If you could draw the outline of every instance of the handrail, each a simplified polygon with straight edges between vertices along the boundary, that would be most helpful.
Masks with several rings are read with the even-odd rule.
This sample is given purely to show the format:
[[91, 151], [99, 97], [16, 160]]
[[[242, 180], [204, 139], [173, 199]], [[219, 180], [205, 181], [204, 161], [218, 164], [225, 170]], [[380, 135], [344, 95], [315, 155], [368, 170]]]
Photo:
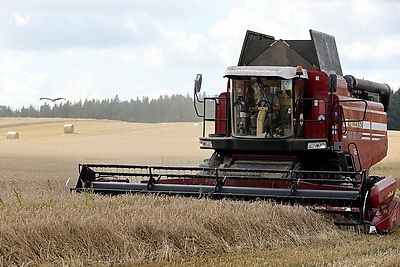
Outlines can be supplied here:
[[[201, 118], [202, 118], [203, 127], [202, 132], [202, 136], [205, 137], [206, 129], [206, 122], [209, 121], [217, 122], [218, 121], [226, 121], [226, 129], [230, 128], [229, 127], [229, 115], [228, 113], [225, 119], [220, 119], [216, 118], [216, 111], [218, 104], [219, 106], [218, 101], [221, 100], [226, 100], [226, 110], [229, 110], [229, 97], [205, 97], [201, 99], [199, 98], [197, 93], [195, 92], [194, 104], [194, 108], [197, 116]], [[215, 108], [214, 118], [209, 118], [206, 116], [207, 106], [208, 101], [213, 101], [214, 103], [214, 110]], [[198, 101], [197, 102], [203, 104], [203, 114], [199, 114], [196, 104], [196, 100]]]
[[347, 119], [337, 121], [340, 122], [360, 122], [365, 120], [366, 114], [367, 109], [368, 105], [367, 101], [362, 99], [349, 99], [347, 100], [336, 100], [334, 106], [337, 103], [338, 106], [343, 107], [338, 103], [353, 102], [363, 102], [365, 103], [364, 112], [363, 110], [363, 115], [362, 119], [347, 120]]
[[[337, 106], [338, 108], [338, 112], [341, 114], [335, 117], [339, 119], [335, 120], [335, 123], [339, 124], [344, 122], [344, 129], [341, 131], [337, 133], [340, 135], [342, 135], [346, 133], [348, 129], [347, 128], [347, 123], [352, 122], [360, 122], [364, 121], [366, 117], [366, 113], [368, 105], [369, 104], [365, 101], [367, 100], [359, 99], [352, 99], [340, 100], [340, 99], [335, 101], [334, 106]], [[343, 106], [339, 104], [341, 103], [345, 103], [348, 102], [364, 102], [364, 108], [363, 115], [361, 119], [346, 119], [345, 116], [343, 108]]]
[[355, 149], [356, 153], [355, 154], [357, 155], [357, 159], [359, 164], [359, 170], [356, 172], [360, 172], [362, 170], [362, 166], [360, 157], [357, 144], [353, 142], [349, 142], [347, 147], [348, 151], [350, 154], [350, 155], [354, 156], [350, 153], [350, 146], [353, 145]]
[[197, 116], [200, 117], [204, 117], [204, 113], [203, 116], [200, 115], [197, 109], [196, 103], [196, 99], [199, 103], [204, 103], [204, 101], [200, 100], [196, 92], [194, 94], [195, 97], [193, 102], [194, 104], [194, 108]]

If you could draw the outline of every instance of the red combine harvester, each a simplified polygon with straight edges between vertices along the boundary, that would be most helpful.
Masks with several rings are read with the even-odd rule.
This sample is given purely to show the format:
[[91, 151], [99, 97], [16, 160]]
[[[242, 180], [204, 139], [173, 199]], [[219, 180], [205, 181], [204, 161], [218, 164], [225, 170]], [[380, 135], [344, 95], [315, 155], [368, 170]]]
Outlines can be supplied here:
[[[79, 191], [90, 189], [95, 192], [110, 193], [151, 193], [171, 195], [202, 196], [221, 198], [274, 200], [280, 203], [298, 204], [318, 210], [340, 213], [354, 220], [336, 223], [347, 225], [367, 225], [369, 232], [387, 233], [400, 223], [400, 206], [394, 199], [397, 187], [394, 177], [381, 177], [368, 175], [370, 168], [386, 156], [388, 146], [386, 113], [389, 101], [390, 89], [388, 85], [355, 78], [349, 75], [343, 76], [334, 37], [320, 32], [310, 30], [311, 40], [276, 40], [271, 36], [250, 31], [246, 33], [238, 65], [226, 69], [225, 76], [228, 80], [227, 90], [216, 97], [199, 98], [202, 76], [196, 76], [194, 105], [197, 115], [203, 118], [203, 135], [200, 139], [201, 148], [214, 150], [212, 156], [198, 167], [178, 167], [98, 164], [79, 164], [80, 177], [74, 190]], [[214, 133], [206, 136], [206, 124], [214, 124]], [[212, 117], [206, 115], [210, 103], [215, 111]], [[200, 104], [204, 106], [201, 113], [197, 108]]]

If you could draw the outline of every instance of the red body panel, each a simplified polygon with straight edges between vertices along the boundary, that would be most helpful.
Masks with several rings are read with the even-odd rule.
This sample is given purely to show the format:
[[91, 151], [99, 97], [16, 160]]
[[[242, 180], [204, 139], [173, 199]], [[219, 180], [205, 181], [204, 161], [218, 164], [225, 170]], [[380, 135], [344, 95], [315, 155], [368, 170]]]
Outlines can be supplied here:
[[372, 211], [369, 220], [371, 221], [371, 225], [375, 226], [379, 231], [387, 232], [391, 230], [395, 227], [400, 224], [400, 207], [396, 201], [394, 201], [394, 197], [397, 189], [396, 184], [394, 177], [390, 176], [378, 182], [371, 188], [370, 193], [370, 197], [368, 205]]
[[376, 213], [371, 223], [371, 225], [375, 226], [378, 229], [383, 232], [388, 232], [393, 229], [400, 224], [400, 206], [398, 202], [394, 201], [390, 201], [385, 207], [378, 209], [376, 209]]
[[385, 204], [389, 203], [393, 198], [396, 192], [396, 182], [394, 178], [395, 177], [390, 176], [385, 178], [378, 182], [371, 188], [370, 195], [370, 203], [371, 207], [378, 207]]
[[[323, 72], [312, 70], [308, 70], [309, 79], [306, 84], [304, 97], [315, 99], [308, 103], [311, 107], [304, 111], [305, 121], [310, 121], [305, 123], [304, 128], [304, 138], [328, 138], [329, 141], [342, 141], [342, 151], [349, 152], [356, 158], [360, 156], [361, 166], [355, 166], [359, 169], [364, 169], [368, 170], [375, 164], [382, 160], [387, 154], [388, 143], [387, 136], [387, 116], [381, 103], [373, 101], [364, 100], [353, 97], [347, 88], [347, 84], [343, 77], [338, 76], [337, 81], [337, 90], [333, 93], [332, 98], [329, 89], [329, 76]], [[348, 148], [348, 143], [353, 143], [357, 144], [357, 150], [355, 146]], [[318, 121], [322, 113], [327, 120]]]
[[308, 74], [309, 78], [305, 84], [304, 93], [304, 98], [313, 98], [314, 100], [304, 103], [312, 106], [304, 108], [304, 117], [305, 121], [304, 128], [304, 138], [328, 138], [329, 123], [331, 124], [330, 120], [324, 120], [318, 121], [318, 117], [322, 114], [327, 118], [330, 111], [329, 105], [324, 103], [328, 102], [330, 97], [329, 92], [329, 81], [328, 76], [326, 73], [318, 71], [308, 70]]
[[227, 115], [229, 111], [228, 104], [229, 106], [229, 92], [224, 92], [219, 95], [219, 98], [216, 104], [216, 110], [215, 119], [216, 117], [215, 126], [215, 134], [220, 135], [227, 135], [228, 133], [228, 126], [229, 122], [227, 122], [228, 115], [227, 117]]
[[[360, 157], [363, 169], [369, 170], [370, 167], [382, 160], [387, 154], [388, 143], [387, 136], [387, 116], [383, 109], [383, 104], [371, 101], [365, 101], [363, 105], [361, 102], [344, 102], [342, 105], [345, 117], [354, 120], [361, 120], [359, 121], [352, 121], [348, 122], [344, 125], [345, 129], [342, 140], [343, 146], [346, 150], [349, 143], [353, 142], [357, 144], [358, 150], [358, 154]], [[357, 151], [353, 147], [349, 152], [355, 156], [357, 156]], [[340, 96], [340, 100], [347, 101], [352, 99]], [[365, 105], [367, 106], [364, 120], [362, 120], [364, 115]]]

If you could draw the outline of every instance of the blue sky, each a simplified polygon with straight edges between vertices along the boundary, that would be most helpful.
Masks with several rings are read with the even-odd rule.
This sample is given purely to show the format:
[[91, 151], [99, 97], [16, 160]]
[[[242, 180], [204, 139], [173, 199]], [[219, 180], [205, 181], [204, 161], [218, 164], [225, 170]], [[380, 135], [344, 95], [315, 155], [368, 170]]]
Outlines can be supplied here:
[[1, 0], [0, 9], [0, 104], [18, 108], [31, 105], [41, 106], [40, 97], [64, 97], [73, 102], [80, 100], [112, 98], [118, 94], [121, 101], [144, 97], [157, 98], [161, 95], [182, 94], [192, 94], [194, 77], [198, 72], [203, 74], [203, 90], [209, 94], [217, 94], [225, 89], [226, 80], [222, 77], [227, 66], [236, 65], [245, 33], [247, 29], [271, 35], [278, 39], [297, 40], [310, 40], [309, 29], [321, 31], [335, 36], [343, 71], [356, 77], [389, 84], [396, 91], [400, 86], [400, 2], [396, 0], [322, 0], [318, 1], [296, 0], [276, 1], [264, 0], [230, 1], [226, 0], [216, 1], [196, 0], [174, 1], [150, 0], [146, 1], [130, 0]]

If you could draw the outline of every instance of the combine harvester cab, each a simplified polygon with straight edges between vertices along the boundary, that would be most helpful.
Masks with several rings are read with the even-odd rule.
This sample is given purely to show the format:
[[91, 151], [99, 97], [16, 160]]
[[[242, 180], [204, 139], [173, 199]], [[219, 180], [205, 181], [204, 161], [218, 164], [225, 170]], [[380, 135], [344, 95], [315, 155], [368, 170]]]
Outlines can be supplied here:
[[[198, 74], [195, 81], [194, 107], [198, 116], [203, 118], [203, 134], [200, 140], [200, 148], [213, 150], [213, 155], [198, 167], [178, 167], [100, 164], [80, 164], [76, 191], [90, 190], [103, 193], [150, 193], [171, 195], [200, 196], [219, 198], [275, 200], [280, 203], [297, 204], [323, 211], [339, 213], [351, 219], [336, 224], [369, 226], [369, 232], [388, 233], [400, 223], [400, 207], [394, 199], [397, 188], [394, 177], [369, 176], [369, 169], [386, 156], [388, 146], [386, 113], [389, 101], [390, 89], [388, 85], [359, 79], [349, 75], [343, 76], [334, 37], [320, 32], [310, 30], [311, 40], [276, 40], [271, 36], [249, 31], [246, 33], [238, 65], [226, 68], [225, 75], [228, 80], [227, 90], [216, 97], [199, 98], [202, 76]], [[210, 123], [214, 127], [213, 134], [206, 134]], [[210, 106], [215, 110], [213, 116], [206, 116]]]

